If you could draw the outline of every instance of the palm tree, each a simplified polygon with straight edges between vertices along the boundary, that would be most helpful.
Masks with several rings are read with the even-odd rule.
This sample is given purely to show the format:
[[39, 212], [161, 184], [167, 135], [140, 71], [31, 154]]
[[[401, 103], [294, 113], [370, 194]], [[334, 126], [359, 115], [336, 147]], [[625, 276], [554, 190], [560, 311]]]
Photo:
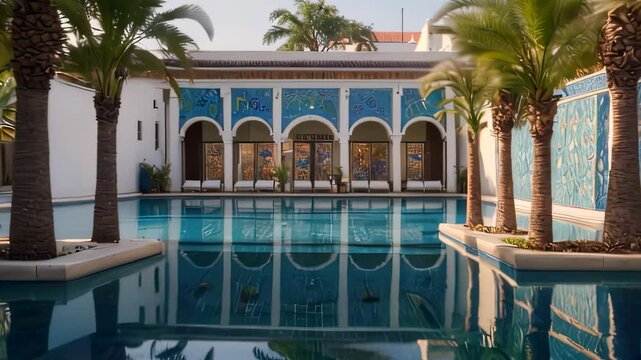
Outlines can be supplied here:
[[157, 12], [164, 4], [164, 0], [133, 0], [123, 1], [101, 0], [86, 0], [79, 6], [78, 0], [59, 0], [61, 9], [77, 33], [77, 44], [69, 45], [65, 65], [67, 70], [80, 76], [90, 82], [95, 91], [94, 104], [98, 126], [97, 153], [97, 176], [92, 240], [99, 242], [118, 242], [120, 238], [118, 216], [116, 161], [116, 130], [124, 83], [130, 72], [154, 71], [163, 73], [175, 91], [179, 92], [177, 83], [170, 75], [160, 59], [138, 45], [145, 39], [156, 39], [164, 55], [176, 57], [184, 66], [189, 67], [189, 59], [186, 48], [195, 45], [192, 39], [170, 23], [175, 20], [188, 19], [196, 21], [207, 33], [211, 39], [213, 35], [213, 27], [207, 14], [198, 6], [186, 5], [162, 12]]
[[337, 47], [344, 47], [346, 41], [355, 43], [358, 51], [364, 48], [371, 50], [376, 49], [371, 28], [360, 23], [340, 16], [336, 7], [326, 4], [324, 0], [315, 1], [309, 0], [295, 0], [297, 11], [293, 13], [286, 9], [276, 9], [270, 15], [270, 21], [277, 23], [264, 34], [263, 44], [272, 44], [282, 39], [287, 41], [278, 49], [288, 51], [328, 51]]
[[550, 146], [559, 96], [555, 95], [555, 89], [563, 87], [567, 81], [575, 78], [594, 66], [596, 61], [597, 30], [586, 0], [543, 1], [535, 0], [451, 0], [439, 14], [449, 21], [457, 38], [457, 44], [463, 54], [471, 55], [492, 63], [494, 67], [508, 71], [519, 81], [519, 87], [524, 95], [527, 108], [527, 115], [534, 144], [534, 157], [532, 173], [532, 200], [529, 233], [530, 240], [540, 245], [553, 241], [552, 226], [551, 151]]
[[507, 89], [503, 86], [499, 86], [495, 91], [492, 100], [493, 129], [496, 134], [498, 143], [498, 173], [496, 223], [496, 228], [506, 231], [517, 231], [516, 214], [514, 199], [512, 161], [512, 130], [520, 117], [521, 103], [521, 96], [513, 90]]
[[483, 225], [481, 197], [480, 167], [479, 158], [479, 132], [487, 125], [482, 119], [489, 106], [489, 102], [493, 87], [490, 79], [486, 76], [487, 72], [474, 70], [469, 68], [463, 68], [461, 64], [451, 61], [446, 61], [436, 66], [433, 71], [422, 79], [422, 91], [424, 98], [436, 91], [444, 91], [447, 87], [454, 93], [454, 97], [446, 97], [438, 106], [454, 105], [452, 109], [441, 110], [434, 115], [438, 119], [442, 119], [449, 112], [466, 120], [468, 141], [467, 154], [467, 173], [468, 177], [467, 186], [467, 206], [466, 225], [472, 228], [479, 225]]
[[639, 178], [639, 143], [637, 113], [637, 84], [641, 75], [641, 2], [629, 0], [596, 0], [597, 9], [606, 14], [607, 18], [601, 30], [599, 42], [599, 56], [606, 70], [611, 97], [612, 115], [612, 135], [611, 154], [612, 154], [605, 214], [604, 241], [611, 243], [629, 243], [641, 241], [641, 223], [638, 219], [638, 212], [641, 207], [641, 186]]
[[63, 31], [57, 10], [49, 0], [14, 0], [13, 4], [11, 25], [13, 58], [11, 62], [16, 82], [16, 96], [17, 102], [14, 161], [14, 177], [11, 212], [10, 237], [10, 258], [15, 259], [45, 259], [55, 257], [56, 253], [51, 195], [49, 160], [48, 115], [48, 98], [54, 63], [61, 51], [64, 37]]

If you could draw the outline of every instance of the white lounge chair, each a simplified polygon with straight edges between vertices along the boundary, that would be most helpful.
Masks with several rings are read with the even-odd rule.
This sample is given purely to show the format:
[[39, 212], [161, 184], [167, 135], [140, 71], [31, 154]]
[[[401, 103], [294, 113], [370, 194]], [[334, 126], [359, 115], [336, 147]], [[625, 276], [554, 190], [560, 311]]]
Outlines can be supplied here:
[[369, 187], [370, 191], [385, 192], [389, 192], [390, 190], [389, 183], [386, 181], [370, 181]]
[[406, 186], [406, 191], [418, 192], [422, 192], [425, 190], [424, 183], [423, 181], [409, 180], [408, 179]]
[[221, 191], [221, 181], [219, 180], [207, 180], [203, 181], [201, 187], [203, 192], [204, 191]]
[[314, 183], [314, 191], [331, 192], [331, 182], [328, 180], [316, 180]]
[[313, 189], [312, 182], [308, 180], [295, 180], [294, 183], [294, 192], [299, 192], [303, 191], [304, 192], [311, 192]]
[[254, 181], [252, 180], [240, 180], [242, 181], [237, 181], [234, 185], [234, 187], [235, 191], [239, 192], [240, 191], [254, 191]]
[[275, 181], [273, 180], [257, 180], [255, 184], [254, 189], [257, 191], [272, 191], [272, 193], [275, 189]]
[[195, 191], [200, 192], [201, 190], [201, 184], [200, 180], [186, 180], [183, 185], [182, 188], [184, 192], [192, 191], [193, 192]]
[[367, 180], [352, 180], [351, 183], [351, 191], [354, 192], [360, 191], [369, 192], [370, 188], [369, 189], [369, 184]]
[[442, 191], [442, 185], [441, 181], [435, 180], [437, 181], [425, 181], [424, 184], [425, 191]]

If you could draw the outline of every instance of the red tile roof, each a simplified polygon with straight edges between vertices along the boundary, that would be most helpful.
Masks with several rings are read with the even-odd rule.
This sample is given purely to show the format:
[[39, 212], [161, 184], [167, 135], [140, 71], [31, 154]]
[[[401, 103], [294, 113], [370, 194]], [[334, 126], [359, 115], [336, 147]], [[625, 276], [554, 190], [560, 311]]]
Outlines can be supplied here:
[[375, 31], [373, 32], [376, 42], [385, 43], [398, 43], [403, 42], [407, 43], [413, 38], [414, 41], [418, 42], [419, 38], [420, 38], [421, 32], [407, 32], [393, 31], [389, 32], [381, 31]]

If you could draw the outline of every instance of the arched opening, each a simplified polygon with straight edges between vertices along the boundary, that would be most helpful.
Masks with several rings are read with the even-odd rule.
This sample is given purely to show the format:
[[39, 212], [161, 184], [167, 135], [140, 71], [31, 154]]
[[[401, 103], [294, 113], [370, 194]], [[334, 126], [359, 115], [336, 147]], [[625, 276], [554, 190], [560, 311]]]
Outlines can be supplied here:
[[352, 129], [350, 139], [350, 180], [367, 181], [390, 181], [390, 158], [389, 129], [380, 122], [370, 121], [365, 121], [358, 124]]
[[205, 120], [201, 120], [191, 123], [184, 132], [183, 154], [184, 158], [183, 165], [184, 180], [224, 180], [224, 147], [220, 128], [213, 121]]
[[250, 120], [240, 123], [234, 130], [234, 162], [235, 166], [234, 173], [234, 182], [241, 181], [273, 180], [272, 172], [275, 166], [275, 158], [276, 150], [271, 131], [267, 124], [259, 120]]
[[445, 179], [445, 141], [442, 129], [432, 122], [427, 120], [418, 120], [408, 125], [404, 132], [401, 145], [402, 162], [401, 171], [401, 177], [403, 181], [437, 181], [444, 185]]
[[318, 120], [302, 121], [294, 125], [284, 133], [288, 138], [282, 145], [282, 163], [290, 168], [290, 182], [298, 191], [298, 184], [310, 183], [317, 189], [323, 184], [329, 184], [330, 178], [334, 171], [334, 166], [340, 162], [339, 148], [334, 129], [324, 121]]

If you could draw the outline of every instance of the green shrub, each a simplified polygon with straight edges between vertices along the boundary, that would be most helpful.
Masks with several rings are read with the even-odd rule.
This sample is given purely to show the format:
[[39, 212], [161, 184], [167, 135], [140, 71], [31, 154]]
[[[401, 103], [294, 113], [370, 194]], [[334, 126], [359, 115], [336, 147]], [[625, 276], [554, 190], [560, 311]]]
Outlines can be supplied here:
[[144, 163], [140, 163], [140, 167], [143, 168], [149, 179], [151, 184], [151, 192], [155, 193], [170, 192], [171, 182], [170, 174], [171, 170], [171, 164], [164, 164], [159, 168], [154, 165], [152, 165], [142, 162]]
[[285, 190], [285, 185], [289, 180], [288, 168], [284, 165], [279, 166], [273, 169], [274, 175], [277, 180], [279, 183], [280, 192], [284, 192]]
[[505, 238], [501, 239], [501, 241], [507, 244], [514, 245], [522, 249], [533, 249], [533, 248], [532, 244], [528, 241], [528, 239], [516, 237], [512, 237], [514, 238]]

